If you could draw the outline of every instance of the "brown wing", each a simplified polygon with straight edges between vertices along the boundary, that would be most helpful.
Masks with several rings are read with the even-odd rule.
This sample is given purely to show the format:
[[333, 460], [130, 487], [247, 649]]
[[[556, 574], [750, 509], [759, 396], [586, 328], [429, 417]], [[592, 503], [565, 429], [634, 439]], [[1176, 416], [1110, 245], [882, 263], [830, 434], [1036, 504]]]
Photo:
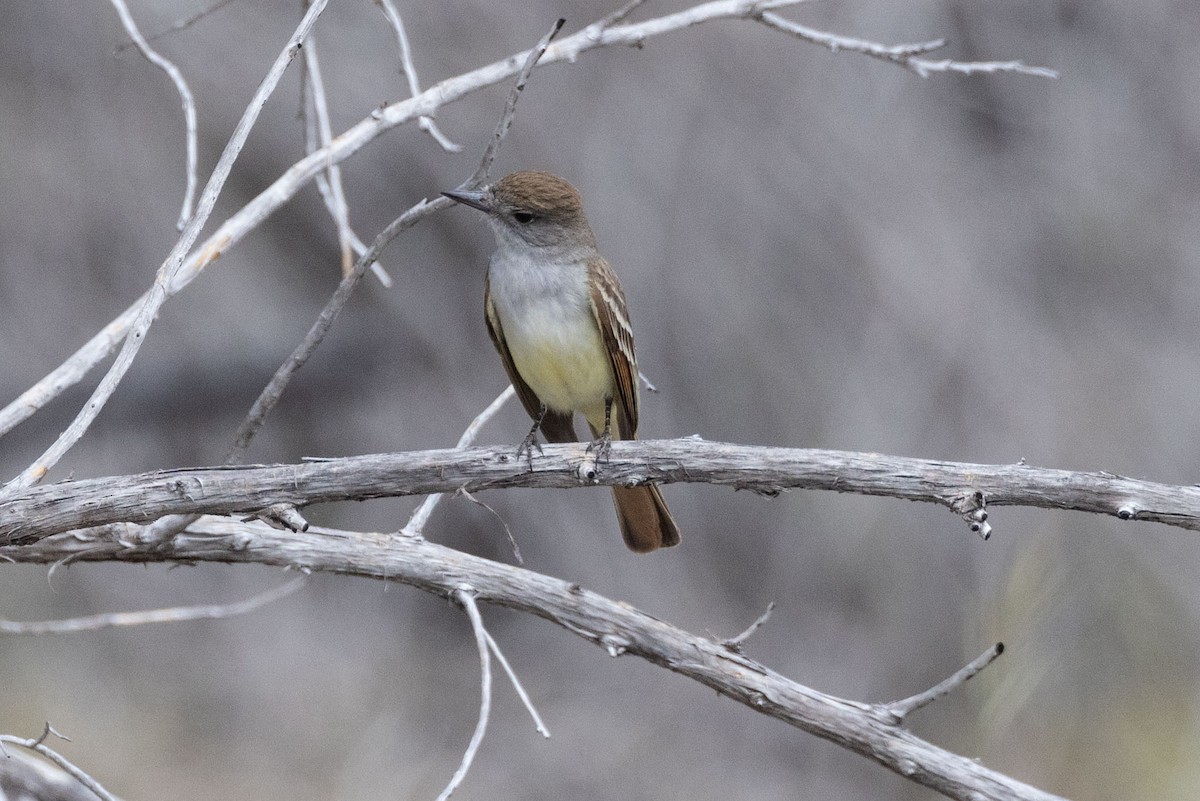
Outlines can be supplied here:
[[599, 326], [606, 351], [615, 377], [614, 418], [618, 424], [615, 439], [636, 439], [638, 423], [638, 373], [634, 351], [633, 335], [622, 289], [614, 271], [603, 258], [597, 256], [588, 263], [591, 307]]
[[[505, 340], [500, 320], [492, 301], [490, 290], [490, 283], [485, 277], [485, 319], [490, 337], [500, 357], [506, 372], [522, 404], [532, 419], [536, 420], [541, 411], [542, 403], [536, 394], [522, 378], [516, 368]], [[573, 425], [572, 415], [548, 411], [542, 419], [540, 429], [548, 442], [575, 442], [577, 438]]]

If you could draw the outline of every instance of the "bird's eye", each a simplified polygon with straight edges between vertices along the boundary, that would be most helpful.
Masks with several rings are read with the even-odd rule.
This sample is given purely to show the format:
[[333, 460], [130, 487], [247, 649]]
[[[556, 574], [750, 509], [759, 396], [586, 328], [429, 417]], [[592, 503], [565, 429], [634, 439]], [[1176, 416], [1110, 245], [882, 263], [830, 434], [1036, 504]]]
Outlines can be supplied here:
[[534, 221], [535, 217], [533, 213], [526, 211], [517, 211], [513, 213], [513, 219], [520, 224], [528, 224]]

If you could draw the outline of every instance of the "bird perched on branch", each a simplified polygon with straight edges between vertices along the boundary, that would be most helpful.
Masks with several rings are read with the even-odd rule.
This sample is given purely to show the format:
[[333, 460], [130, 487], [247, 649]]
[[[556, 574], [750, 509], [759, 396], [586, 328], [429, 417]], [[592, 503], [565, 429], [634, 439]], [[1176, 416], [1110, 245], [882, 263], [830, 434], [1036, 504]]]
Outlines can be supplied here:
[[[445, 191], [446, 197], [484, 212], [498, 245], [490, 260], [485, 291], [485, 308], [487, 327], [510, 379], [534, 424], [517, 454], [536, 448], [539, 429], [549, 442], [577, 442], [573, 421], [576, 411], [584, 417], [594, 438], [589, 448], [605, 459], [612, 439], [636, 440], [638, 424], [638, 371], [624, 295], [616, 274], [599, 252], [577, 190], [565, 180], [546, 172], [522, 171], [511, 174], [482, 189]], [[679, 544], [680, 533], [656, 485], [612, 488], [618, 519], [626, 545], [638, 553]]]

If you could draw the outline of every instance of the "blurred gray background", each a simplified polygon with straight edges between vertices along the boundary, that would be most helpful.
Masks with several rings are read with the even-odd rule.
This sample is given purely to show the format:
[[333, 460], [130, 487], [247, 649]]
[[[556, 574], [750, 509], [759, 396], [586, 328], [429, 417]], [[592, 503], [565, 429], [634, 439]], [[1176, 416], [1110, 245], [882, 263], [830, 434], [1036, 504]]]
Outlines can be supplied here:
[[[535, 72], [495, 172], [541, 167], [564, 175], [582, 190], [593, 226], [629, 297], [642, 368], [662, 392], [643, 396], [642, 435], [872, 451], [920, 457], [1100, 470], [1180, 484], [1198, 482], [1200, 243], [1200, 5], [1186, 2], [822, 1], [784, 12], [809, 25], [891, 43], [947, 36], [954, 59], [1021, 59], [1062, 71], [1059, 81], [1011, 75], [921, 78], [858, 54], [832, 54], [747, 21], [711, 24]], [[928, 688], [998, 639], [1009, 652], [969, 686], [911, 718], [918, 735], [1056, 793], [1087, 799], [1192, 799], [1200, 793], [1196, 707], [1200, 660], [1200, 546], [1191, 532], [1073, 513], [993, 509], [994, 538], [983, 543], [946, 510], [886, 499], [795, 491], [775, 500], [694, 484], [664, 491], [684, 532], [683, 547], [641, 558], [623, 549], [606, 491], [494, 492], [483, 497], [510, 524], [532, 569], [572, 580], [696, 632], [729, 637], [777, 600], [775, 617], [750, 643], [749, 654], [803, 683], [848, 698], [884, 702]], [[33, 736], [47, 719], [75, 740], [62, 749], [126, 799], [431, 799], [451, 777], [476, 719], [479, 670], [467, 620], [443, 601], [401, 586], [321, 575], [299, 594], [241, 619], [0, 642], [0, 731]], [[109, 4], [8, 0], [0, 19], [0, 404], [32, 385], [143, 292], [172, 243], [183, 183], [183, 123], [167, 78], [131, 51], [112, 55], [125, 36]], [[541, 620], [488, 608], [483, 613], [555, 735], [543, 742], [508, 686], [498, 683], [490, 732], [458, 799], [927, 799], [935, 795], [859, 758], [633, 658], [615, 659]], [[251, 450], [253, 462], [448, 446], [506, 383], [481, 319], [482, 279], [492, 236], [474, 212], [454, 208], [397, 240], [384, 256], [396, 288], [366, 282]], [[218, 462], [255, 395], [306, 330], [338, 279], [336, 233], [311, 186], [167, 306], [117, 395], [53, 477], [103, 475]], [[244, 598], [287, 578], [276, 569], [209, 566], [175, 569], [77, 565], [64, 570], [5, 566], [0, 616], [33, 619]], [[198, 98], [203, 179], [300, 13], [297, 2], [238, 2], [157, 45], [182, 68]], [[448, 155], [412, 126], [391, 132], [343, 164], [353, 223], [366, 239], [417, 200], [458, 184], [473, 170], [509, 88], [504, 84], [442, 109], [438, 124], [466, 150]], [[612, 10], [607, 3], [401, 2], [424, 86], [529, 47], [560, 14], [571, 32]], [[316, 28], [337, 133], [405, 91], [391, 33], [370, 1], [332, 3]], [[303, 154], [295, 64], [239, 159], [212, 221], [224, 220]], [[482, 508], [450, 499], [428, 526], [431, 539], [472, 552], [511, 561], [500, 523]], [[100, 373], [0, 441], [0, 479], [15, 475], [67, 425]], [[415, 502], [380, 501], [308, 510], [314, 522], [376, 531], [397, 529]], [[200, 2], [132, 2], [143, 31], [153, 32], [199, 9]], [[515, 403], [483, 430], [483, 442], [517, 443], [529, 424]], [[684, 6], [655, 1], [636, 20]]]

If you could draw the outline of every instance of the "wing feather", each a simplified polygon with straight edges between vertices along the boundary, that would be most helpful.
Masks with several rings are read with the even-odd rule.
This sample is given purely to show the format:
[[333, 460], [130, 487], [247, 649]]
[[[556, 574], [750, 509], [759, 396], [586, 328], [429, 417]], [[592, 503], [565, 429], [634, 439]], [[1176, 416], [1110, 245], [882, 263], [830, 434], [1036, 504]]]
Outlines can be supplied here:
[[636, 439], [638, 424], [638, 373], [634, 349], [633, 334], [622, 289], [614, 271], [603, 258], [597, 256], [588, 263], [591, 308], [599, 327], [615, 380], [614, 405], [615, 420], [618, 424], [617, 439]]

